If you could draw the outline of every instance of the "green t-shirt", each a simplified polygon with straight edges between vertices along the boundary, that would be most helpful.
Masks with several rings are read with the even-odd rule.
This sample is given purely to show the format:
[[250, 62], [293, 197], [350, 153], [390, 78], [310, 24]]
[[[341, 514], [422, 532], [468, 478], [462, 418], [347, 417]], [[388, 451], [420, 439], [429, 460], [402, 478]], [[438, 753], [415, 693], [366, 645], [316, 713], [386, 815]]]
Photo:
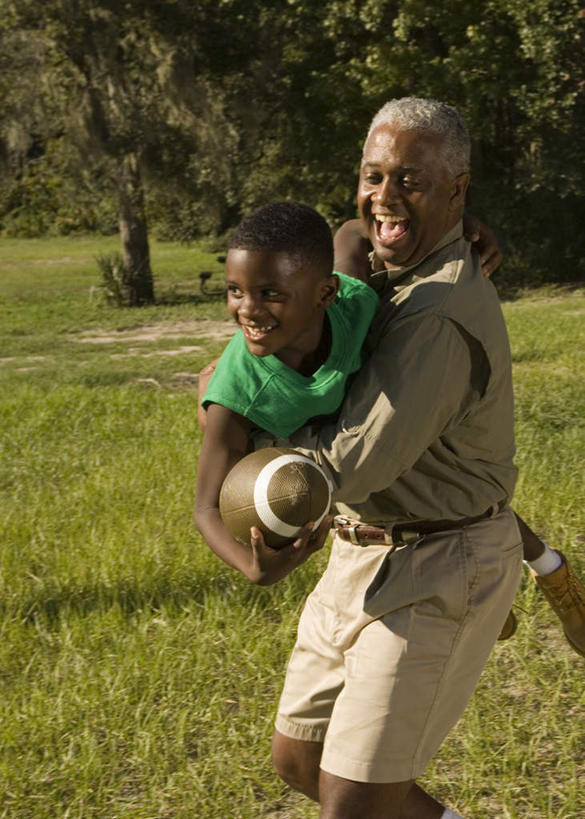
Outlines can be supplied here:
[[213, 374], [202, 402], [205, 408], [212, 403], [218, 403], [251, 420], [253, 424], [279, 437], [287, 437], [310, 419], [335, 412], [343, 400], [348, 377], [360, 368], [362, 361], [362, 345], [374, 314], [379, 306], [378, 296], [371, 288], [358, 280], [339, 273], [340, 287], [336, 300], [327, 312], [331, 328], [331, 350], [327, 359], [311, 376], [305, 376], [288, 367], [274, 355], [259, 357], [249, 353], [242, 330], [237, 332], [224, 351]]

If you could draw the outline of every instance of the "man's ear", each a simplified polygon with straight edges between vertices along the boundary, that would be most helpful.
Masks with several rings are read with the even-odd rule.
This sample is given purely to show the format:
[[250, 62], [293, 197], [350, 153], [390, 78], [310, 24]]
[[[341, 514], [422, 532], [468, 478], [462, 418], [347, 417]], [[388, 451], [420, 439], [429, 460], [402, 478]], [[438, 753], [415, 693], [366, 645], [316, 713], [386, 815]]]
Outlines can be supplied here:
[[322, 281], [320, 293], [320, 304], [326, 309], [332, 305], [337, 295], [340, 285], [339, 276], [333, 274]]
[[470, 173], [461, 173], [454, 178], [449, 206], [450, 211], [457, 211], [463, 213], [466, 193], [470, 180]]

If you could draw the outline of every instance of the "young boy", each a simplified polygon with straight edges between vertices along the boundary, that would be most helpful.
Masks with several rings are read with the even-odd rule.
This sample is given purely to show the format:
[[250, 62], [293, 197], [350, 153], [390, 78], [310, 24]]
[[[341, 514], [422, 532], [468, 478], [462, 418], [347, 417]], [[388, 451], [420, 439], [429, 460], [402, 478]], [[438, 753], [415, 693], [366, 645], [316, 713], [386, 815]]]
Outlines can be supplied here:
[[[255, 583], [270, 584], [280, 580], [311, 553], [310, 536], [312, 525], [309, 521], [296, 542], [278, 551], [265, 546], [260, 531], [252, 527], [251, 548], [236, 541], [223, 524], [218, 509], [220, 488], [229, 470], [249, 449], [249, 438], [255, 428], [264, 429], [283, 439], [315, 417], [333, 415], [342, 403], [349, 377], [362, 366], [361, 347], [380, 300], [370, 287], [351, 277], [333, 273], [333, 241], [327, 222], [313, 209], [291, 201], [265, 205], [243, 221], [230, 238], [226, 262], [227, 309], [240, 327], [217, 364], [202, 402], [207, 414], [204, 438], [199, 460], [195, 510], [196, 523], [207, 544], [223, 560]], [[331, 517], [324, 518], [319, 534], [331, 525]]]

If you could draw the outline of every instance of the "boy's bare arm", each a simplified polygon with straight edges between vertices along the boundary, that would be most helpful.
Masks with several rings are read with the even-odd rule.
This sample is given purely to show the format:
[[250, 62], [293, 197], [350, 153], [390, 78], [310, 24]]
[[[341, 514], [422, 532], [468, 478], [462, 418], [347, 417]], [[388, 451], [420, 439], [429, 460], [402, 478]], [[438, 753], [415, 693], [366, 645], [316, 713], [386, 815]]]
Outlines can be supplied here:
[[207, 412], [207, 424], [199, 459], [195, 505], [195, 519], [197, 527], [213, 552], [227, 564], [240, 571], [252, 582], [262, 585], [273, 584], [287, 575], [324, 544], [332, 518], [327, 517], [314, 535], [311, 522], [304, 527], [297, 540], [281, 549], [275, 550], [265, 545], [261, 532], [253, 527], [251, 531], [251, 547], [235, 540], [225, 526], [219, 513], [219, 497], [221, 486], [227, 474], [237, 461], [246, 454], [251, 425], [248, 420], [218, 404], [211, 404]]
[[482, 274], [488, 279], [501, 263], [503, 258], [501, 251], [494, 233], [489, 226], [469, 214], [465, 213], [463, 217], [463, 226], [465, 238], [472, 242], [475, 246], [480, 255], [480, 259]]
[[197, 414], [198, 420], [198, 424], [201, 430], [205, 430], [207, 423], [207, 415], [206, 411], [202, 405], [202, 400], [207, 388], [212, 375], [220, 358], [216, 358], [204, 367], [203, 367], [198, 376], [198, 409]]
[[360, 219], [353, 219], [345, 222], [336, 232], [334, 236], [334, 270], [359, 279], [367, 283], [372, 270], [368, 255], [371, 249], [367, 235]]
[[197, 484], [195, 500], [195, 521], [199, 530], [212, 550], [229, 565], [236, 568], [247, 576], [250, 569], [250, 550], [233, 538], [223, 523], [219, 514], [219, 495], [222, 484], [231, 467], [246, 454], [250, 424], [246, 419], [217, 404], [211, 404], [206, 414], [207, 423], [198, 462]]

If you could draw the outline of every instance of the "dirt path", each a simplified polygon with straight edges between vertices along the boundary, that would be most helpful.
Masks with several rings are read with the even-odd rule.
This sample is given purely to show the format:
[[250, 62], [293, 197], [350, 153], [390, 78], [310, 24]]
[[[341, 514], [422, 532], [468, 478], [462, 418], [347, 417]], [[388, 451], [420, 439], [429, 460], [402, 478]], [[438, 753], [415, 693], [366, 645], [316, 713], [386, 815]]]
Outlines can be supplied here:
[[156, 341], [160, 339], [172, 339], [189, 337], [195, 339], [219, 339], [230, 338], [234, 333], [236, 328], [234, 323], [229, 321], [216, 321], [207, 319], [198, 321], [163, 322], [142, 328], [102, 333], [91, 330], [80, 333], [76, 340], [81, 343], [103, 344], [116, 343], [121, 341], [140, 342]]

